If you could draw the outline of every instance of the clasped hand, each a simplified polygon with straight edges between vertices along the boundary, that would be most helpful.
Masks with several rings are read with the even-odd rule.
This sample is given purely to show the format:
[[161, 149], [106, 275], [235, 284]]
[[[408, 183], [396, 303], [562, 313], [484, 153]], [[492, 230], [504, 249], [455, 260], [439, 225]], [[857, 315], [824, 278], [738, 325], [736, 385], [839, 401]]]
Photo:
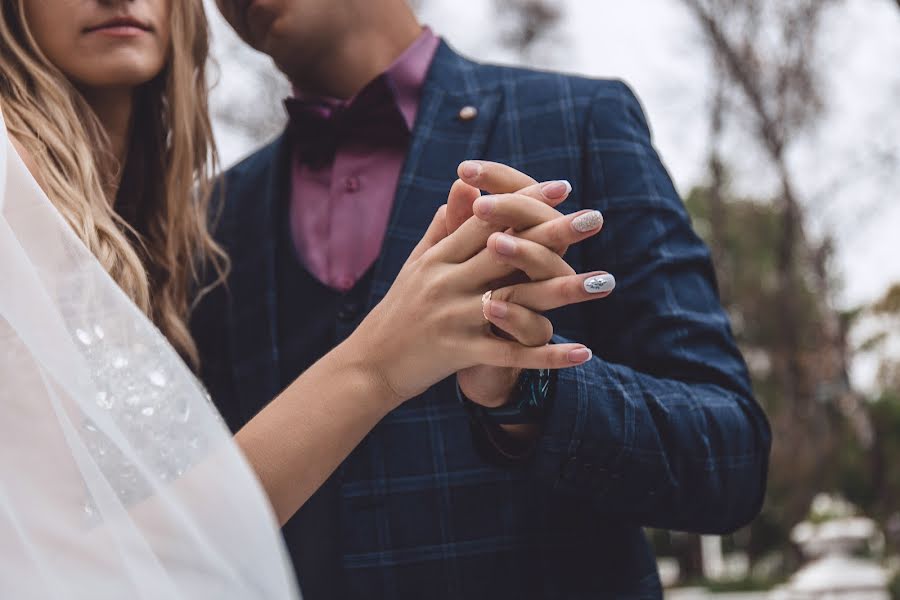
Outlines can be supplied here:
[[[458, 372], [460, 384], [471, 399], [489, 406], [504, 403], [520, 369], [563, 369], [590, 361], [592, 351], [580, 344], [550, 344], [554, 327], [541, 312], [607, 296], [615, 280], [603, 271], [578, 274], [561, 258], [569, 246], [599, 233], [603, 219], [595, 210], [562, 215], [552, 207], [566, 199], [571, 188], [564, 182], [539, 183], [510, 167], [493, 163], [469, 161], [460, 166], [460, 178], [451, 189], [447, 204], [440, 208], [419, 244], [414, 249], [385, 298], [362, 323], [355, 338], [366, 351], [362, 361], [387, 388], [396, 405], [423, 392], [434, 383]], [[479, 189], [492, 194], [481, 197]]]

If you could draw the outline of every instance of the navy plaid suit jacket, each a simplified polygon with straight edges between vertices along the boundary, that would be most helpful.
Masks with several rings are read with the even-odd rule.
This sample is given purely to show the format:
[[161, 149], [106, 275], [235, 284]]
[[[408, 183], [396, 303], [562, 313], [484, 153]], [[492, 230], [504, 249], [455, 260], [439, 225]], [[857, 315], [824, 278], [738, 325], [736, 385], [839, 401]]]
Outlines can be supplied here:
[[[408, 255], [445, 199], [459, 162], [475, 157], [510, 164], [539, 180], [568, 179], [575, 189], [560, 210], [598, 209], [607, 222], [601, 234], [571, 249], [566, 258], [578, 272], [604, 269], [616, 275], [619, 287], [608, 299], [558, 310], [552, 316], [558, 338], [583, 342], [594, 350], [595, 358], [586, 365], [560, 372], [556, 402], [533, 460], [512, 468], [487, 464], [475, 450], [466, 414], [456, 399], [451, 380], [442, 382], [386, 417], [337, 471], [340, 526], [336, 532], [341, 554], [339, 598], [660, 598], [654, 559], [641, 530], [645, 526], [709, 533], [729, 532], [749, 522], [759, 510], [764, 495], [770, 439], [767, 419], [753, 397], [746, 369], [718, 299], [709, 252], [691, 229], [689, 218], [655, 150], [639, 102], [624, 83], [477, 64], [461, 57], [442, 43], [430, 70], [384, 245], [374, 271], [370, 307], [384, 296]], [[226, 173], [225, 205], [217, 235], [234, 261], [228, 285], [207, 296], [194, 314], [193, 328], [204, 361], [202, 377], [228, 423], [236, 430], [279, 392], [275, 266], [278, 206], [287, 192], [286, 143], [280, 138]], [[479, 117], [469, 122], [457, 118], [461, 106], [477, 106]]]

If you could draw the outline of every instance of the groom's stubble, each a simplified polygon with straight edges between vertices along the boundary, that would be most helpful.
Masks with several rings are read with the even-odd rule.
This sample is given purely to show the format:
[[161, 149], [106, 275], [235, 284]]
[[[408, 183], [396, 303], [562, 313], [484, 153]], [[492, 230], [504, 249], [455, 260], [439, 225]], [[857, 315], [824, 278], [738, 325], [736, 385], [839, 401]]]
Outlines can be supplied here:
[[254, 48], [269, 55], [296, 87], [306, 92], [348, 99], [390, 65], [419, 35], [421, 27], [406, 0], [216, 0], [222, 13], [239, 35]]

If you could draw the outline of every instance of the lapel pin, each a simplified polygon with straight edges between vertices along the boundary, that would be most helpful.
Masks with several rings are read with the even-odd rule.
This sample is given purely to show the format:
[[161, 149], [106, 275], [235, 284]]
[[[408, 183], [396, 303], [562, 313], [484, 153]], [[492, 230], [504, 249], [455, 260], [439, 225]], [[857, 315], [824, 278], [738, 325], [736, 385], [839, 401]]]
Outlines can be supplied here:
[[467, 105], [462, 108], [459, 112], [458, 118], [462, 121], [471, 121], [475, 119], [478, 115], [478, 110], [475, 106]]

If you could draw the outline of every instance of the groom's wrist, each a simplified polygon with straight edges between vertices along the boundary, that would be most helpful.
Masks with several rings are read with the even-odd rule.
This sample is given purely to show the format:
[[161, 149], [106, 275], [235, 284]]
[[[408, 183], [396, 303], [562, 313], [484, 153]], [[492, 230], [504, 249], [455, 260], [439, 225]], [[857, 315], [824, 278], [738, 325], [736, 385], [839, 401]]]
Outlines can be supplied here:
[[457, 375], [457, 381], [461, 392], [469, 401], [486, 408], [495, 408], [505, 406], [514, 400], [517, 384], [523, 369], [480, 366]]
[[[534, 380], [536, 372], [519, 369], [503, 369], [493, 372], [489, 378], [485, 375], [464, 381], [462, 377], [457, 378], [457, 392], [460, 400], [468, 409], [470, 415], [487, 444], [506, 459], [524, 458], [532, 452], [535, 442], [541, 434], [543, 418], [541, 414], [544, 409], [547, 398], [537, 398], [536, 391], [539, 387]], [[533, 396], [535, 400], [525, 401]]]

